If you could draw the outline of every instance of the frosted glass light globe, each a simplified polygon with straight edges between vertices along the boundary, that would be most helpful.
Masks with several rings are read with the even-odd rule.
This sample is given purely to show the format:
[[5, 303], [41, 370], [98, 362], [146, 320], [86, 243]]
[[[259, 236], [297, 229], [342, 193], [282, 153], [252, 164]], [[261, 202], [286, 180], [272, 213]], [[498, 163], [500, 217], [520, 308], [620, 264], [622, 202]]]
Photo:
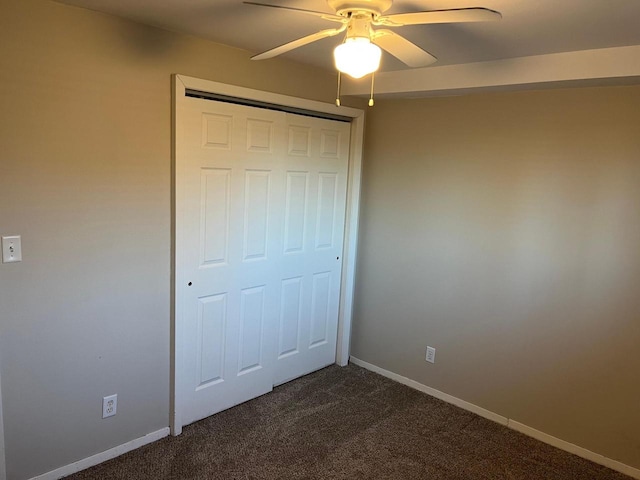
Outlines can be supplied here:
[[336, 67], [339, 71], [357, 79], [374, 72], [379, 68], [381, 56], [381, 48], [370, 42], [369, 38], [359, 37], [347, 38], [345, 42], [336, 47], [334, 51], [334, 58]]

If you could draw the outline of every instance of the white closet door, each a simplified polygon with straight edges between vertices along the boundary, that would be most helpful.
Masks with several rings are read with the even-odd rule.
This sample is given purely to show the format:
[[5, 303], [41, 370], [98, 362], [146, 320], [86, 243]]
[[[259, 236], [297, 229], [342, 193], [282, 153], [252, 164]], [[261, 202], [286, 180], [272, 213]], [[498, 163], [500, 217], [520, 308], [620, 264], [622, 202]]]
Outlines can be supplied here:
[[275, 383], [279, 384], [326, 366], [335, 362], [345, 214], [346, 188], [350, 131], [350, 124], [334, 121], [288, 114], [286, 119], [288, 138], [284, 187], [285, 191], [284, 226], [281, 265], [281, 293], [279, 315], [279, 329]]
[[184, 161], [176, 173], [183, 199], [179, 199], [178, 278], [183, 280], [175, 292], [182, 300], [184, 369], [179, 382], [184, 401], [183, 424], [187, 424], [270, 391], [274, 385], [333, 363], [335, 358], [349, 135], [349, 124], [288, 114], [270, 110], [192, 98], [180, 113]]

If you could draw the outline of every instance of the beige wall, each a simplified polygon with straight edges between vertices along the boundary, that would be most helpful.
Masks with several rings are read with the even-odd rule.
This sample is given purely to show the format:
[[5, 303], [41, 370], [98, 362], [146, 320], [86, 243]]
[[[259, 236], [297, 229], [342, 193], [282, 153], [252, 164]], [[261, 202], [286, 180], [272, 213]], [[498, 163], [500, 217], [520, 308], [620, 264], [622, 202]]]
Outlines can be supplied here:
[[[358, 299], [353, 348], [356, 356], [628, 464], [640, 466], [638, 387], [640, 325], [637, 286], [639, 279], [640, 131], [640, 89], [635, 87], [476, 96], [416, 101], [378, 101], [370, 119], [365, 170]], [[261, 63], [248, 62], [246, 52], [43, 0], [0, 1], [0, 234], [22, 234], [24, 262], [0, 267], [0, 355], [8, 479], [21, 480], [86, 457], [168, 425], [169, 377], [170, 200], [170, 74], [177, 73], [329, 102], [333, 101], [335, 76], [280, 60]], [[119, 393], [118, 416], [105, 421], [100, 418], [101, 396]], [[436, 365], [423, 363], [426, 343], [438, 347]]]
[[[21, 480], [70, 463], [168, 426], [169, 406], [171, 142], [171, 73], [177, 73], [332, 103], [335, 90], [335, 75], [279, 60], [250, 63], [247, 52], [72, 7], [41, 0], [0, 0], [0, 235], [22, 234], [24, 262], [0, 267], [1, 371], [8, 475], [11, 480]], [[101, 420], [101, 398], [111, 393], [118, 393], [118, 416]]]
[[[421, 100], [379, 100], [368, 122], [355, 317], [351, 354], [359, 358], [631, 466], [640, 467], [640, 113], [640, 86], [479, 95]], [[427, 364], [424, 359], [426, 345], [437, 347], [436, 365]]]

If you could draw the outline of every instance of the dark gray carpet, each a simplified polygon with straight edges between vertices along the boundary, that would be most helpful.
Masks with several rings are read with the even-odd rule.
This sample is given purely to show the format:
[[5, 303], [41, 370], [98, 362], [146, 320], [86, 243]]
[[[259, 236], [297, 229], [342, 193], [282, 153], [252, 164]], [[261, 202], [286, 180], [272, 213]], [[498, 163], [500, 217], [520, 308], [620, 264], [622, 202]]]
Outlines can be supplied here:
[[99, 479], [176, 479], [413, 479], [606, 480], [629, 480], [626, 476], [554, 448], [358, 367], [352, 365], [343, 369], [333, 366], [276, 388], [269, 394], [186, 427], [181, 437], [170, 437], [69, 477], [74, 480]]

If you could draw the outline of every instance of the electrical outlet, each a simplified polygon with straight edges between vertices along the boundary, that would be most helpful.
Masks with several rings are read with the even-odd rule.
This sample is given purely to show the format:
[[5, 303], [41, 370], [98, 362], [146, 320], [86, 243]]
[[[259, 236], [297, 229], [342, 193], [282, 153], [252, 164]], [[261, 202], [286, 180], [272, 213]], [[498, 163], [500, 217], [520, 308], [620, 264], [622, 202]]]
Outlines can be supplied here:
[[117, 393], [103, 398], [103, 409], [102, 418], [110, 417], [116, 415], [117, 409]]
[[435, 358], [436, 352], [435, 348], [428, 346], [427, 345], [426, 354], [426, 361], [431, 363], [435, 363]]

